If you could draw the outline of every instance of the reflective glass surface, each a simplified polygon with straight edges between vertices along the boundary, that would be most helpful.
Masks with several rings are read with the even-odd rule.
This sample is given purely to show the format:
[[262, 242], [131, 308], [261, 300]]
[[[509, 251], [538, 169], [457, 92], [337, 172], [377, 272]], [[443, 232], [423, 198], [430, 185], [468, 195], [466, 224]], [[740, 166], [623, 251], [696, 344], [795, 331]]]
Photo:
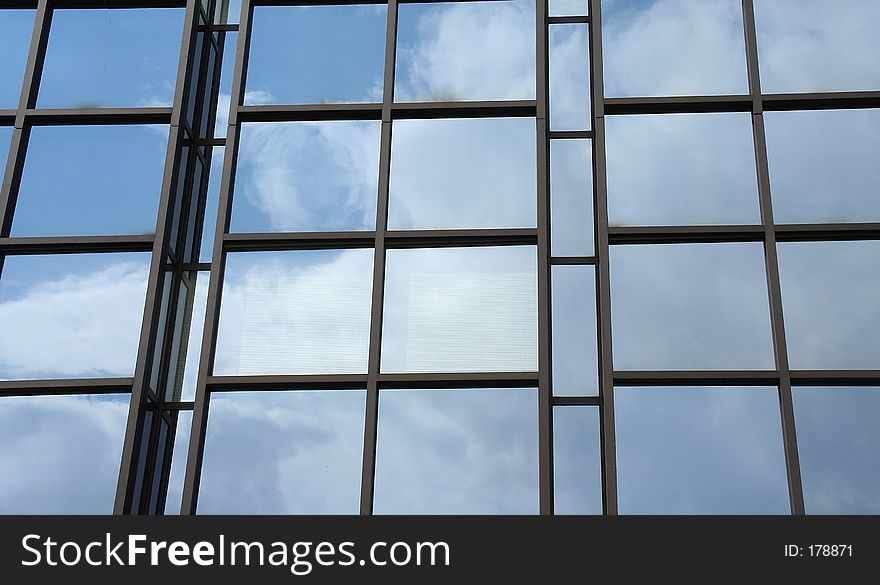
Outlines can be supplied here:
[[588, 26], [584, 24], [564, 24], [549, 26], [549, 90], [550, 130], [588, 130], [591, 126], [589, 40]]
[[366, 373], [368, 354], [373, 251], [368, 249], [351, 250], [333, 250], [230, 253], [227, 258], [220, 315], [214, 373], [220, 375], [335, 373]]
[[615, 368], [628, 370], [731, 369], [774, 369], [774, 359], [768, 297], [761, 243], [723, 243], [719, 244], [679, 244], [611, 246], [610, 255], [612, 306], [613, 356]]
[[395, 120], [393, 128], [388, 228], [393, 229], [520, 227], [534, 227], [536, 223], [536, 155], [535, 122], [534, 118], [484, 118], [480, 119]]
[[553, 408], [554, 513], [558, 515], [569, 514], [592, 515], [603, 514], [599, 414], [597, 407], [565, 406]]
[[598, 357], [596, 317], [596, 295], [595, 270], [593, 266], [559, 265], [551, 267], [552, 319], [552, 382], [554, 395], [598, 395]]
[[188, 451], [192, 422], [192, 411], [179, 411], [177, 425], [174, 442], [171, 466], [164, 510], [164, 515], [176, 515], [180, 513], [184, 483]]
[[487, 2], [409, 3], [399, 4], [395, 86], [395, 102], [426, 101], [505, 100], [535, 99], [535, 0], [509, 0]]
[[775, 388], [759, 387], [615, 388], [615, 415], [619, 510], [621, 514], [789, 514], [789, 502], [784, 451], [777, 392]]
[[3, 58], [0, 62], [0, 109], [14, 109], [18, 107], [22, 84], [34, 24], [35, 10], [10, 10], [0, 9], [0, 54]]
[[214, 393], [211, 399], [197, 512], [203, 514], [357, 514], [359, 509], [361, 469], [363, 454], [365, 391], [274, 391], [256, 392]]
[[5, 172], [5, 168], [13, 133], [13, 126], [0, 126], [0, 170], [0, 180], [2, 180]]
[[32, 128], [13, 220], [12, 236], [114, 235], [121, 234], [150, 234], [155, 230], [168, 142], [168, 126], [112, 125], [89, 126], [73, 125], [69, 126], [44, 126]]
[[256, 6], [253, 10], [251, 40], [244, 101], [245, 105], [356, 102], [382, 102], [387, 5], [372, 5], [300, 6]]
[[445, 389], [441, 390], [384, 390], [380, 392], [374, 510], [375, 514], [537, 514], [539, 510], [538, 477], [537, 395], [534, 389]]
[[210, 172], [208, 182], [203, 226], [199, 251], [199, 262], [210, 263], [213, 255], [215, 234], [219, 204], [220, 191], [225, 155], [225, 147], [211, 147], [210, 152]]
[[553, 256], [591, 256], [594, 252], [592, 149], [591, 140], [564, 139], [550, 141], [550, 175], [551, 251]]
[[387, 250], [381, 369], [385, 372], [533, 371], [537, 369], [537, 299], [536, 248], [529, 246], [411, 249]]
[[233, 203], [231, 232], [352, 230], [374, 229], [377, 200], [381, 121], [322, 121], [307, 122], [250, 123], [242, 125]]
[[88, 254], [6, 256], [0, 281], [0, 320], [4, 331], [16, 334], [0, 336], [0, 379], [33, 379], [133, 376], [144, 305], [150, 257], [148, 253]]
[[835, 242], [778, 243], [778, 254], [786, 338], [790, 366], [795, 369], [880, 369], [880, 245], [880, 241], [843, 241]]
[[43, 396], [27, 397], [0, 397], [0, 463], [4, 471], [0, 480], [0, 514], [112, 514], [130, 399], [128, 394], [114, 395]]
[[207, 303], [207, 295], [210, 273], [205, 271], [198, 274], [192, 300], [187, 342], [181, 387], [181, 395], [180, 400], [191, 401], [195, 399], [196, 384], [197, 380]]
[[548, 16], [587, 16], [589, 7], [589, 0], [548, 0]]
[[53, 11], [51, 28], [37, 104], [41, 108], [148, 107], [168, 107], [172, 105], [180, 55], [184, 12], [184, 8], [162, 8], [158, 9], [58, 9]]
[[226, 32], [224, 40], [219, 88], [216, 107], [214, 137], [223, 138], [227, 135], [227, 131], [231, 101], [232, 86], [233, 80], [238, 38], [238, 32]]
[[751, 120], [750, 113], [724, 113], [720, 114], [679, 114], [606, 116], [606, 144], [609, 223], [613, 225], [699, 225], [756, 224], [761, 222]]

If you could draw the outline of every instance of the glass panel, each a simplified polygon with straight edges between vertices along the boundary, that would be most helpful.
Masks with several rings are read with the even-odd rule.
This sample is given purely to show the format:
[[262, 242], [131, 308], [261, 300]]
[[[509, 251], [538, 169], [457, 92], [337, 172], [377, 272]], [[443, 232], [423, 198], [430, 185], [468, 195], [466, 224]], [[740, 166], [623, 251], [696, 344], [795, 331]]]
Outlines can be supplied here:
[[638, 370], [679, 370], [774, 369], [774, 357], [762, 244], [758, 243], [720, 243], [611, 246], [611, 265], [613, 356], [615, 369]]
[[549, 16], [584, 16], [588, 15], [588, 0], [548, 0]]
[[880, 441], [880, 427], [877, 422], [880, 411], [880, 387], [819, 388], [804, 387], [793, 389], [798, 441], [798, 451], [807, 514], [880, 514], [880, 451], [876, 448]]
[[155, 230], [168, 142], [168, 126], [151, 125], [95, 126], [37, 126], [31, 130], [26, 159], [14, 215], [12, 234], [16, 236], [151, 234]]
[[13, 336], [0, 336], [0, 379], [35, 379], [132, 376], [134, 369], [145, 297], [150, 257], [150, 253], [106, 253], [57, 255], [7, 256], [0, 281], [0, 320], [4, 330], [18, 332]]
[[382, 102], [387, 11], [386, 5], [338, 5], [334, 6], [256, 6], [253, 10], [246, 93], [244, 100], [245, 105], [356, 102]]
[[188, 451], [192, 422], [192, 411], [180, 411], [178, 415], [177, 428], [175, 435], [169, 480], [164, 510], [164, 515], [179, 515], [181, 507]]
[[363, 454], [365, 391], [274, 391], [257, 392], [215, 393], [211, 398], [198, 505], [199, 514], [357, 514], [359, 510], [361, 469]]
[[186, 351], [180, 401], [194, 401], [199, 365], [207, 302], [207, 294], [210, 276], [209, 271], [198, 272], [192, 306], [187, 347]]
[[598, 355], [595, 269], [591, 266], [560, 265], [551, 267], [552, 283], [552, 373], [554, 395], [598, 396]]
[[232, 232], [349, 230], [366, 230], [374, 228], [377, 199], [381, 121], [322, 121], [311, 122], [247, 123], [242, 125], [233, 203]]
[[181, 8], [162, 8], [158, 9], [123, 9], [53, 10], [51, 29], [38, 99], [38, 106], [43, 108], [64, 107], [84, 108], [91, 107], [167, 107], [172, 105], [180, 54], [183, 23], [185, 11]]
[[788, 514], [790, 510], [781, 422], [776, 389], [767, 387], [657, 388], [615, 388], [615, 415], [619, 509], [621, 514]]
[[847, 91], [880, 89], [880, 74], [876, 57], [880, 52], [880, 37], [877, 33], [876, 24], [880, 19], [880, 4], [874, 0], [835, 0], [832, 4], [821, 0], [755, 0], [758, 49], [762, 88], [765, 93]]
[[231, 101], [231, 97], [238, 37], [237, 32], [219, 33], [225, 36], [221, 66], [221, 72], [216, 109], [214, 134], [214, 138], [226, 138]]
[[536, 248], [531, 246], [495, 247], [416, 249], [392, 249], [387, 252], [384, 317], [382, 343], [382, 372], [536, 371], [537, 367], [537, 285]]
[[755, 224], [761, 222], [751, 118], [750, 113], [724, 113], [720, 114], [677, 114], [610, 116], [606, 118], [606, 139], [609, 222], [613, 225], [698, 225]]
[[242, 4], [242, 0], [216, 0], [215, 7], [215, 22], [222, 24], [238, 24], [240, 20], [240, 16]]
[[780, 223], [880, 222], [880, 166], [877, 161], [880, 150], [880, 109], [788, 112], [764, 112], [769, 168], [772, 188], [774, 221]]
[[786, 336], [790, 366], [794, 369], [880, 369], [880, 241], [780, 243], [778, 247], [779, 264]]
[[599, 415], [598, 408], [594, 407], [567, 406], [553, 408], [554, 489], [554, 514], [598, 515], [603, 513]]
[[380, 393], [374, 509], [376, 514], [537, 514], [539, 510], [537, 410], [537, 395], [534, 389], [446, 389], [442, 390], [384, 390]]
[[0, 109], [16, 109], [18, 105], [29, 48], [34, 26], [35, 10], [7, 10], [0, 10], [0, 54], [3, 58], [0, 62]]
[[565, 24], [549, 26], [549, 72], [550, 130], [588, 130], [591, 126], [590, 63], [588, 26], [584, 24]]
[[592, 144], [590, 140], [567, 140], [554, 140], [550, 141], [551, 228], [551, 248], [553, 256], [589, 256], [594, 254], [593, 199], [592, 155]]
[[205, 208], [199, 255], [199, 262], [210, 263], [214, 252], [214, 241], [219, 209], [219, 201], [222, 176], [225, 159], [225, 147], [211, 147], [210, 152], [210, 165]]
[[130, 400], [129, 394], [114, 395], [41, 396], [33, 397], [0, 397], [0, 464], [4, 471], [0, 489], [0, 514], [112, 514]]
[[513, 0], [504, 2], [428, 3], [400, 4], [398, 10], [398, 30], [395, 85], [395, 100], [399, 102], [535, 99], [535, 0]]
[[366, 373], [369, 341], [373, 249], [303, 251], [233, 253], [228, 255], [223, 290], [214, 373], [220, 375], [334, 373]]
[[703, 0], [696, 2], [677, 0], [644, 0], [629, 2], [604, 0], [602, 4], [602, 27], [605, 94], [610, 97], [647, 96], [748, 94], [742, 6], [741, 0]]
[[481, 119], [405, 120], [394, 121], [393, 130], [389, 214], [389, 229], [522, 227], [536, 227], [536, 155], [535, 122], [533, 118], [487, 118]]
[[13, 134], [14, 129], [10, 126], [6, 127], [0, 125], [0, 181], [2, 181], [4, 176]]

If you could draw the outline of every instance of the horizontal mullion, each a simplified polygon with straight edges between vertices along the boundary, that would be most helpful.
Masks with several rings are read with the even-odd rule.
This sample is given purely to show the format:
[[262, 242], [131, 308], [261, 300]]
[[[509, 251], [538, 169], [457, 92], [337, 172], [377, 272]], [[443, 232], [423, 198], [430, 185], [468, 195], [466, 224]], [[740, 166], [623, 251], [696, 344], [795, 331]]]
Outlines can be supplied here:
[[172, 108], [80, 108], [58, 109], [29, 109], [25, 111], [25, 123], [33, 126], [46, 125], [111, 124], [171, 124]]
[[[226, 23], [224, 24], [214, 23], [210, 24], [208, 28], [213, 32], [239, 32], [239, 23]], [[364, 3], [363, 1], [358, 3]]]
[[379, 389], [423, 389], [504, 388], [537, 387], [539, 376], [537, 372], [457, 372], [453, 373], [379, 373], [378, 378]]
[[548, 16], [547, 19], [548, 24], [552, 25], [557, 24], [589, 24], [590, 20], [590, 16], [581, 15], [579, 16]]
[[765, 228], [760, 225], [729, 225], [725, 226], [614, 226], [608, 228], [609, 244], [687, 243], [696, 242], [760, 241], [764, 238]]
[[[236, 109], [239, 122], [302, 121], [333, 120], [377, 120], [382, 118], [382, 103], [371, 103], [369, 104], [316, 104], [240, 106]], [[527, 117], [536, 115], [536, 102], [532, 100], [510, 100], [506, 101], [442, 102], [426, 102], [396, 103], [391, 106], [392, 119], [416, 119], [462, 117], [468, 118], [483, 117]]]
[[20, 237], [0, 238], [0, 253], [12, 255], [84, 253], [95, 252], [131, 252], [152, 251], [154, 236], [148, 235], [110, 236], [74, 236], [52, 237]]
[[224, 250], [228, 252], [245, 251], [293, 250], [300, 249], [335, 249], [372, 247], [375, 242], [375, 232], [312, 232], [290, 233], [243, 233], [223, 234]]
[[501, 100], [499, 101], [467, 101], [445, 102], [418, 102], [396, 103], [392, 104], [391, 109], [392, 119], [418, 119], [460, 117], [466, 118], [487, 117], [529, 117], [537, 115], [537, 106], [535, 100]]
[[182, 8], [186, 7], [186, 0], [51, 0], [50, 5], [54, 8], [103, 8], [112, 9], [116, 8], [120, 9], [139, 8]]
[[808, 386], [825, 385], [855, 385], [880, 386], [880, 370], [791, 370], [790, 375], [793, 384]]
[[593, 139], [593, 132], [589, 130], [571, 130], [559, 131], [561, 130], [554, 131], [550, 130], [548, 134], [550, 140], [569, 139]]
[[777, 111], [811, 109], [830, 109], [875, 108], [880, 107], [880, 91], [857, 91], [853, 92], [794, 93], [790, 94], [766, 94], [762, 96], [763, 107], [765, 111]]
[[600, 404], [600, 398], [597, 396], [554, 396], [552, 399], [552, 406], [594, 406], [598, 407]]
[[824, 224], [789, 224], [775, 225], [774, 230], [778, 241], [813, 241], [838, 240], [880, 239], [880, 223], [834, 223]]
[[0, 381], [0, 396], [4, 397], [19, 396], [64, 395], [127, 393], [131, 391], [133, 379], [129, 378], [70, 379]]
[[709, 386], [746, 385], [750, 386], [777, 385], [780, 379], [779, 371], [772, 370], [696, 371], [684, 370], [686, 371], [613, 371], [613, 381], [615, 386]]
[[162, 411], [190, 411], [194, 409], [194, 401], [168, 401], [162, 404]]
[[387, 4], [387, 0], [252, 0], [251, 3], [254, 6], [327, 6], [340, 5], [363, 4]]
[[237, 391], [308, 390], [331, 389], [366, 389], [367, 383], [367, 374], [333, 374], [319, 375], [306, 374], [304, 375], [266, 375], [244, 376], [209, 376], [207, 380], [207, 389], [212, 392]]
[[598, 265], [598, 258], [595, 256], [583, 256], [575, 257], [569, 256], [571, 257], [553, 257], [549, 260], [551, 265]]
[[518, 228], [496, 229], [431, 230], [393, 230], [385, 233], [385, 244], [387, 248], [443, 247], [509, 245], [537, 245], [538, 231], [533, 228]]
[[748, 95], [726, 95], [724, 96], [690, 96], [606, 98], [604, 102], [604, 114], [609, 115], [640, 114], [686, 113], [731, 112], [751, 112], [753, 107], [753, 100]]
[[0, 109], [0, 126], [10, 126], [14, 125], [15, 120], [17, 111], [13, 109]]
[[381, 102], [373, 104], [326, 104], [239, 106], [237, 112], [239, 122], [303, 121], [330, 120], [381, 120], [382, 108]]

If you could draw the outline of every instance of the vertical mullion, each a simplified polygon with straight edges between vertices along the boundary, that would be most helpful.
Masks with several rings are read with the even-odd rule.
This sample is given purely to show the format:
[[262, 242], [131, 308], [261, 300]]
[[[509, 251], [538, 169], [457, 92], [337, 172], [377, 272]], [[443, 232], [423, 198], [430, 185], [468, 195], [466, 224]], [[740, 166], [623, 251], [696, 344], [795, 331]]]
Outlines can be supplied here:
[[603, 501], [605, 514], [614, 515], [618, 514], [616, 456], [614, 414], [611, 308], [607, 196], [605, 152], [604, 95], [602, 35], [601, 26], [601, 0], [590, 0], [590, 23], [592, 104], [593, 112], [594, 207], [597, 299], [597, 316], [599, 331], [598, 343], [600, 358], [600, 419], [603, 480]]
[[779, 401], [788, 479], [791, 513], [802, 516], [805, 512], [796, 435], [790, 372], [785, 335], [776, 239], [773, 215], [760, 79], [754, 6], [753, 0], [743, 0], [743, 15], [750, 95], [753, 102], [752, 117], [762, 223], [764, 230], [765, 259], [775, 356], [779, 377]]

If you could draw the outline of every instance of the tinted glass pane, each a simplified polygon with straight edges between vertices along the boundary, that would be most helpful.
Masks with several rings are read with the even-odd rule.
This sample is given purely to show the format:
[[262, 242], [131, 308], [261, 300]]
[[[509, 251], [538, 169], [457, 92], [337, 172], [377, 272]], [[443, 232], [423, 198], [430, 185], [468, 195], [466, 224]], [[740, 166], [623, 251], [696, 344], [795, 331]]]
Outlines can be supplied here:
[[590, 140], [566, 140], [552, 140], [550, 144], [551, 224], [551, 248], [553, 256], [588, 256], [594, 253], [592, 164], [592, 145]]
[[880, 369], [880, 245], [880, 241], [782, 243], [778, 245], [779, 263], [787, 345], [790, 365], [797, 369]]
[[615, 416], [619, 507], [621, 514], [786, 514], [790, 512], [784, 451], [776, 388], [739, 388], [711, 387], [704, 388], [615, 388]]
[[537, 369], [537, 296], [536, 251], [533, 246], [506, 247], [411, 249], [394, 249], [387, 252], [384, 317], [382, 343], [382, 370], [388, 372], [506, 371], [533, 371]]
[[757, 34], [762, 90], [766, 93], [842, 91], [880, 89], [880, 72], [876, 57], [880, 52], [880, 37], [877, 33], [876, 24], [880, 19], [880, 4], [873, 0], [836, 0], [832, 4], [821, 0], [755, 0]]
[[602, 486], [599, 419], [598, 407], [587, 407], [568, 406], [553, 408], [554, 489], [554, 514], [602, 514]]
[[810, 514], [880, 514], [880, 451], [876, 448], [880, 441], [880, 427], [877, 423], [880, 412], [880, 387], [824, 388], [802, 387], [793, 389], [798, 441], [798, 452], [805, 499], [806, 512]]
[[372, 229], [375, 224], [375, 213], [377, 197], [381, 122], [321, 121], [307, 122], [252, 123], [242, 125], [233, 204], [232, 231], [250, 232], [271, 231], [303, 231]]
[[591, 128], [589, 41], [588, 26], [583, 24], [565, 24], [549, 26], [549, 72], [550, 124], [551, 130], [585, 130]]
[[535, 99], [535, 8], [533, 0], [514, 0], [501, 2], [433, 3], [400, 4], [399, 8], [395, 92], [395, 101], [450, 101], [473, 100]]
[[365, 391], [294, 391], [290, 392], [264, 392], [214, 393], [211, 398], [198, 507], [200, 514], [357, 514], [359, 509], [361, 469], [363, 454]]
[[180, 55], [184, 9], [163, 8], [159, 9], [113, 9], [57, 10], [53, 12], [51, 29], [38, 99], [39, 107], [151, 107], [172, 105]]
[[238, 38], [237, 32], [225, 32], [222, 58], [221, 67], [221, 75], [216, 107], [214, 136], [218, 138], [226, 137], [230, 108], [233, 78]]
[[253, 12], [245, 104], [284, 104], [382, 101], [387, 10], [386, 5], [350, 5], [346, 6], [297, 6], [293, 7], [257, 6]]
[[429, 390], [407, 391], [387, 390], [380, 393], [374, 510], [376, 514], [535, 514], [539, 512], [538, 476], [537, 398], [535, 389], [469, 389], [465, 390]]
[[164, 509], [164, 515], [176, 515], [180, 513], [187, 460], [189, 442], [192, 423], [192, 411], [179, 411], [177, 426], [175, 435], [170, 473]]
[[4, 56], [0, 64], [0, 109], [13, 109], [17, 108], [22, 87], [22, 82], [30, 44], [31, 36], [33, 32], [35, 10], [0, 10], [0, 55]]
[[373, 250], [342, 250], [235, 253], [227, 257], [214, 372], [221, 375], [328, 373], [366, 373], [368, 353]]
[[557, 395], [598, 395], [598, 353], [597, 346], [595, 269], [591, 266], [560, 266], [552, 266], [552, 359], [553, 393]]
[[5, 172], [6, 164], [13, 133], [13, 127], [10, 126], [6, 127], [0, 126], [0, 170], [0, 180], [2, 180]]
[[238, 24], [240, 20], [240, 16], [242, 4], [242, 0], [216, 0], [215, 5], [215, 22], [225, 24]]
[[602, 25], [605, 92], [607, 96], [720, 95], [748, 93], [748, 88], [741, 0], [655, 0], [615, 1], [603, 0]]
[[0, 321], [5, 331], [13, 331], [17, 334], [0, 336], [0, 379], [45, 378], [68, 378], [132, 376], [134, 368], [145, 297], [150, 255], [146, 253], [108, 253], [6, 257], [0, 282]]
[[34, 127], [31, 131], [22, 179], [14, 216], [12, 234], [18, 236], [147, 234], [154, 232], [162, 185], [168, 138], [168, 126], [76, 126]]
[[225, 147], [212, 147], [210, 151], [210, 170], [208, 182], [203, 226], [199, 251], [199, 262], [211, 263], [213, 254], [215, 233], [218, 213], [220, 191], [225, 155]]
[[615, 368], [640, 370], [713, 369], [773, 369], [774, 363], [769, 308], [762, 247], [760, 243], [724, 243], [615, 246], [611, 248], [611, 269], [613, 352]]
[[129, 405], [129, 395], [102, 395], [11, 397], [0, 397], [0, 463], [5, 471], [0, 482], [0, 514], [111, 514], [113, 509]]
[[609, 222], [614, 225], [708, 225], [761, 223], [751, 120], [749, 113], [712, 114], [612, 116], [606, 117], [606, 139]]
[[880, 221], [880, 166], [877, 161], [880, 150], [880, 109], [786, 112], [768, 112], [764, 114], [773, 202], [773, 215], [776, 223], [871, 222]]
[[408, 120], [394, 122], [392, 148], [389, 224], [390, 229], [519, 227], [534, 227], [536, 223], [536, 155], [535, 122], [532, 118], [488, 118], [482, 119]]
[[195, 389], [197, 380], [207, 301], [207, 293], [210, 275], [208, 272], [199, 272], [197, 278], [191, 306], [191, 314], [189, 322], [187, 347], [184, 358], [181, 396], [180, 400], [191, 401], [195, 399]]
[[586, 16], [588, 13], [588, 4], [589, 0], [549, 0], [548, 5], [549, 16]]

